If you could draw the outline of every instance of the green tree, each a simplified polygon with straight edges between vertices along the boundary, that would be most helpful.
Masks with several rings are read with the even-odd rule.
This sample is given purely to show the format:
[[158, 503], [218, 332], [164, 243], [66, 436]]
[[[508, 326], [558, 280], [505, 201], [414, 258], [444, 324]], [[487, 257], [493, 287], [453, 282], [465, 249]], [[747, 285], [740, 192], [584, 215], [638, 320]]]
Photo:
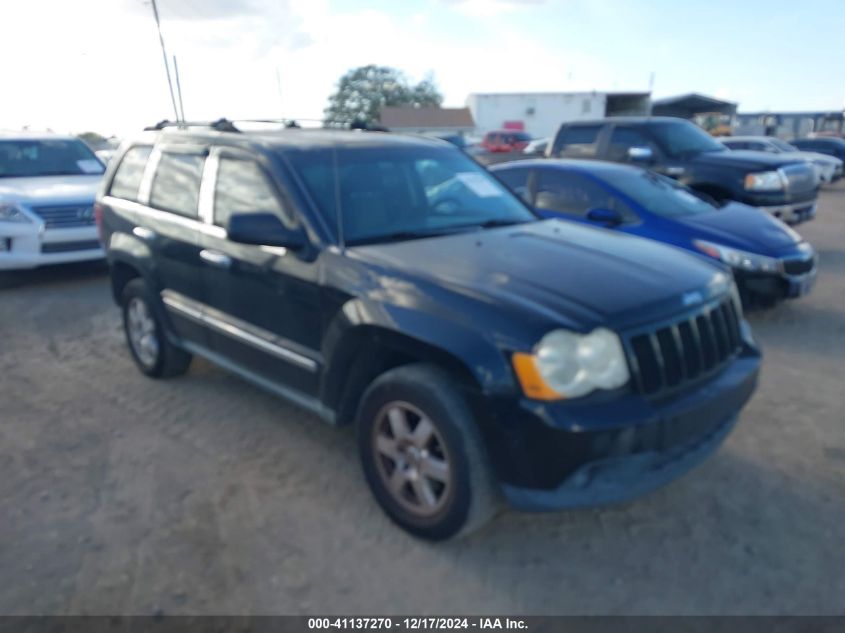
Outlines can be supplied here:
[[439, 106], [443, 99], [431, 76], [416, 84], [411, 84], [400, 70], [383, 66], [369, 65], [350, 70], [340, 78], [336, 90], [329, 98], [329, 104], [324, 113], [329, 121], [339, 124], [349, 124], [355, 122], [374, 124], [378, 122], [381, 109], [386, 106]]

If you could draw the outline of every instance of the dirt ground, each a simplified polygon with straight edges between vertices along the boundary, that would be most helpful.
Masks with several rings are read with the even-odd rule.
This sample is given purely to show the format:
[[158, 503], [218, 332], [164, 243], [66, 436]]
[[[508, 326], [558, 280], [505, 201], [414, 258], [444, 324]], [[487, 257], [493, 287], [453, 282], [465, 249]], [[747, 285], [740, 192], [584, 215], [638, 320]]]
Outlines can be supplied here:
[[144, 378], [130, 362], [103, 266], [84, 265], [0, 276], [0, 614], [255, 614], [316, 613], [351, 614], [554, 613], [577, 614], [845, 614], [845, 379], [845, 184], [824, 193], [818, 219], [798, 228], [820, 251], [821, 272], [813, 295], [749, 317], [765, 354], [760, 386], [735, 432], [711, 460], [683, 479], [637, 502], [611, 508], [542, 515], [506, 513], [485, 530], [463, 541], [430, 546], [395, 529], [372, 500], [358, 468], [350, 429], [336, 429], [206, 363], [196, 362], [187, 377], [161, 383]]

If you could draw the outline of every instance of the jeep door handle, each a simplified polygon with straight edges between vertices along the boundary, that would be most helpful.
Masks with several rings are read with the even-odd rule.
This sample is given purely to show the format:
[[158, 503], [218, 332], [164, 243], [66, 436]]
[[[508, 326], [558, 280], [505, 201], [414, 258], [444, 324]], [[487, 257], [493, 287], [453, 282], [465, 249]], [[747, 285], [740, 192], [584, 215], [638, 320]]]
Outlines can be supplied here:
[[132, 233], [137, 237], [143, 240], [148, 242], [152, 242], [158, 235], [152, 230], [148, 228], [141, 226], [136, 226], [132, 229]]
[[232, 263], [232, 258], [220, 252], [212, 250], [205, 249], [200, 252], [200, 257], [209, 264], [221, 268], [229, 268]]

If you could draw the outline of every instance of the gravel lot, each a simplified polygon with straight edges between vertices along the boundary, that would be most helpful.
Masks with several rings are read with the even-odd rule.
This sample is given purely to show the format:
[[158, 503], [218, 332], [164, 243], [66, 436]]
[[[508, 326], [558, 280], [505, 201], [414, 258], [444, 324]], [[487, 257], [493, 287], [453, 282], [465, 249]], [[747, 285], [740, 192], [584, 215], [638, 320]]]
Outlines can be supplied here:
[[482, 532], [460, 542], [432, 545], [418, 542], [392, 526], [371, 499], [358, 468], [350, 429], [335, 429], [204, 362], [196, 362], [187, 377], [160, 383], [144, 378], [130, 362], [103, 267], [87, 265], [0, 276], [0, 601], [0, 614], [164, 614], [377, 613], [845, 614], [845, 412], [845, 185], [824, 193], [818, 219], [799, 229], [820, 251], [821, 270], [814, 295], [750, 317], [766, 355], [759, 389], [727, 443], [710, 461], [682, 480], [642, 500], [612, 508], [541, 515], [506, 513]]

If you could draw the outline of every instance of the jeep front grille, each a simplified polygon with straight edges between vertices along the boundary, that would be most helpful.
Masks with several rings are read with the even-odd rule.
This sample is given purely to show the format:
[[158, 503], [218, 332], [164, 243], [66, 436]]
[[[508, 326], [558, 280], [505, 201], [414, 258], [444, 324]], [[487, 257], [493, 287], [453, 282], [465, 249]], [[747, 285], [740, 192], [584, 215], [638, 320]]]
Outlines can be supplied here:
[[679, 389], [692, 382], [716, 373], [738, 355], [742, 347], [739, 318], [732, 299], [727, 297], [716, 303], [711, 303], [681, 317], [655, 327], [629, 333], [625, 338], [634, 387], [638, 392], [648, 396], [660, 396]]

